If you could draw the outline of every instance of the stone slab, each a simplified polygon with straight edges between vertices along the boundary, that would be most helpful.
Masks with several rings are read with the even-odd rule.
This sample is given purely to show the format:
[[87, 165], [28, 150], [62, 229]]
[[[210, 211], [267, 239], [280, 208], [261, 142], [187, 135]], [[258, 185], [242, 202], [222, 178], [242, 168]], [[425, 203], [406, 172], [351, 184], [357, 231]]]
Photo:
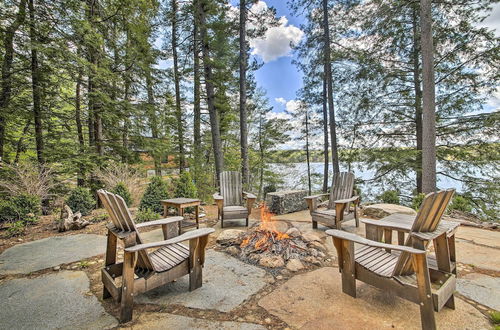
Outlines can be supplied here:
[[265, 278], [266, 272], [259, 268], [242, 262], [224, 253], [211, 250], [207, 250], [205, 265], [203, 269], [203, 286], [189, 293], [189, 276], [184, 276], [176, 281], [136, 297], [135, 302], [163, 305], [172, 304], [179, 304], [190, 308], [207, 309], [213, 309], [224, 312], [228, 312], [235, 308], [266, 285]]
[[64, 271], [54, 274], [46, 275], [31, 279], [24, 278], [7, 281], [0, 285], [0, 301], [2, 302], [0, 310], [0, 329], [102, 329], [114, 327], [118, 325], [117, 319], [106, 313], [97, 298], [90, 293], [89, 280], [86, 274], [81, 271]]
[[457, 279], [457, 289], [460, 294], [494, 310], [500, 311], [500, 278], [492, 277], [487, 275], [476, 273], [470, 273]]
[[4, 251], [0, 256], [0, 274], [12, 274], [23, 273], [25, 274], [67, 263], [75, 262], [87, 258], [105, 253], [106, 245], [106, 236], [91, 234], [79, 234], [73, 235], [51, 237], [14, 246]]
[[274, 216], [273, 219], [278, 220], [294, 221], [298, 222], [302, 222], [311, 223], [311, 218], [309, 210], [302, 210], [304, 211], [300, 211], [286, 214], [278, 215]]
[[[287, 323], [293, 328], [312, 329], [421, 329], [420, 315], [418, 305], [404, 300], [398, 297], [358, 281], [357, 299], [341, 292], [341, 277], [337, 268], [326, 267], [311, 272], [295, 276], [264, 297], [259, 302], [260, 306]], [[456, 299], [456, 311], [446, 308], [435, 314], [438, 329], [491, 329], [489, 322], [485, 316], [469, 304], [460, 299]]]
[[285, 190], [287, 191], [271, 192], [266, 195], [266, 206], [268, 207], [269, 211], [275, 214], [285, 214], [303, 210], [307, 209], [307, 205], [304, 198], [309, 194], [306, 190]]
[[460, 226], [456, 234], [456, 238], [460, 238], [476, 244], [500, 249], [500, 231], [495, 231], [476, 228], [465, 226]]
[[499, 249], [482, 246], [471, 243], [462, 239], [456, 238], [456, 246], [457, 262], [472, 265], [479, 268], [496, 271], [500, 271], [500, 253]]
[[416, 211], [411, 208], [395, 204], [390, 204], [383, 203], [379, 204], [374, 204], [363, 207], [363, 213], [365, 216], [379, 219], [393, 214], [399, 213], [412, 215], [416, 215]]
[[262, 330], [267, 329], [260, 325], [249, 323], [244, 323], [229, 321], [219, 321], [193, 318], [184, 316], [165, 313], [145, 313], [138, 317], [133, 327], [134, 330], [138, 329], [151, 330], [157, 329], [159, 330], [168, 329], [175, 330], [194, 329], [223, 330]]

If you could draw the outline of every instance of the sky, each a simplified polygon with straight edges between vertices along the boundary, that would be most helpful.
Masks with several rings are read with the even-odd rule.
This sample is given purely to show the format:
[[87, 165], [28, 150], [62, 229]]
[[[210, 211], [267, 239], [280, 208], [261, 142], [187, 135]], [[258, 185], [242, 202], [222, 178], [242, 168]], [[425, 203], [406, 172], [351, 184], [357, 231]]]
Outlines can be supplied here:
[[[265, 36], [262, 40], [254, 41], [250, 41], [252, 55], [263, 61], [264, 64], [255, 74], [258, 86], [262, 87], [267, 93], [270, 103], [274, 108], [274, 112], [281, 112], [288, 108], [293, 110], [293, 108], [296, 104], [295, 100], [297, 91], [302, 87], [302, 75], [292, 63], [293, 57], [293, 53], [289, 46], [290, 42], [297, 43], [304, 37], [304, 33], [300, 30], [300, 26], [306, 20], [302, 17], [297, 17], [293, 16], [286, 4], [286, 0], [259, 0], [255, 9], [266, 6], [275, 8], [277, 17], [281, 20], [279, 26], [274, 27], [267, 31]], [[497, 36], [500, 36], [500, 4], [497, 4], [482, 25], [496, 30]], [[488, 112], [500, 108], [500, 87], [495, 94], [484, 107], [484, 110]], [[238, 6], [238, 1], [232, 1], [233, 6]]]

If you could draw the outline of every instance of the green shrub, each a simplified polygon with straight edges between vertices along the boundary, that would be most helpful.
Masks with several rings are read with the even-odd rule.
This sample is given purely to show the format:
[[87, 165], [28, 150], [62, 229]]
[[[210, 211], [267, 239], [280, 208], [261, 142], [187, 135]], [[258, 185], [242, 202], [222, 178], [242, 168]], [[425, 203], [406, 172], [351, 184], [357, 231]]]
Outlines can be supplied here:
[[124, 183], [121, 182], [117, 184], [112, 190], [113, 193], [118, 195], [122, 197], [124, 200], [127, 206], [129, 207], [133, 204], [132, 203], [131, 195], [127, 187]]
[[66, 201], [66, 203], [71, 209], [74, 213], [79, 212], [84, 216], [90, 214], [95, 207], [96, 203], [94, 198], [88, 189], [81, 187], [76, 187], [70, 194]]
[[7, 229], [7, 237], [9, 237], [20, 236], [24, 234], [26, 227], [26, 223], [25, 225], [24, 221], [16, 221], [11, 223], [10, 223]]
[[420, 207], [425, 197], [425, 194], [423, 193], [419, 193], [415, 195], [414, 195], [412, 199], [412, 206], [411, 206], [414, 210], [418, 210]]
[[267, 193], [274, 192], [276, 192], [277, 189], [275, 185], [273, 184], [272, 184], [265, 186], [263, 189], [264, 197], [266, 197]]
[[469, 214], [472, 210], [472, 204], [470, 200], [463, 196], [459, 194], [455, 195], [450, 205], [449, 206], [449, 210], [455, 210], [463, 212], [468, 212]]
[[163, 208], [159, 201], [169, 198], [168, 190], [168, 186], [166, 182], [162, 178], [158, 176], [154, 176], [151, 180], [146, 189], [140, 203], [139, 209], [143, 211], [148, 209], [161, 215]]
[[190, 173], [188, 171], [184, 171], [180, 176], [179, 178], [174, 181], [174, 192], [176, 199], [177, 197], [192, 198], [196, 198], [197, 196], [197, 189], [192, 178], [191, 177]]
[[382, 193], [382, 194], [378, 196], [378, 199], [384, 203], [394, 204], [398, 204], [400, 203], [399, 192], [395, 190], [389, 190]]
[[23, 194], [16, 196], [12, 197], [8, 200], [4, 200], [0, 201], [0, 222], [6, 222], [21, 221], [27, 223], [25, 224], [31, 223], [36, 221], [41, 212], [40, 199], [36, 196], [28, 194]]
[[161, 218], [160, 214], [159, 214], [155, 212], [150, 209], [143, 209], [145, 210], [140, 210], [137, 212], [135, 221], [138, 223], [150, 221], [159, 219]]
[[500, 311], [493, 311], [491, 312], [490, 313], [490, 317], [492, 321], [495, 325], [500, 325]]

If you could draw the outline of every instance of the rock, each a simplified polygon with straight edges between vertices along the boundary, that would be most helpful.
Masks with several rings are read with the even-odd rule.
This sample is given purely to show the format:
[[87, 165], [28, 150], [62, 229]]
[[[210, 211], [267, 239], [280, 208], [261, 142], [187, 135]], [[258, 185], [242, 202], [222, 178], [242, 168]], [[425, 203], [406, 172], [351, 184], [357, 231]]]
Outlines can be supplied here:
[[269, 318], [265, 318], [264, 322], [268, 324], [270, 324], [272, 320]]
[[86, 227], [91, 223], [87, 221], [82, 218], [81, 212], [73, 213], [71, 209], [67, 204], [61, 211], [61, 215], [60, 219], [58, 223], [58, 232], [62, 232], [70, 230], [78, 230]]
[[227, 229], [220, 233], [218, 237], [217, 238], [217, 243], [222, 244], [228, 243], [230, 241], [237, 240], [242, 233], [244, 233], [244, 231], [243, 230], [231, 229]]
[[282, 280], [283, 278], [283, 276], [281, 275], [277, 275], [276, 278], [278, 280]]
[[327, 248], [321, 243], [317, 241], [314, 241], [310, 243], [310, 246], [316, 248], [318, 250], [325, 252], [327, 251]]
[[270, 212], [278, 215], [283, 214], [290, 213], [307, 209], [307, 205], [304, 198], [308, 195], [306, 190], [286, 190], [288, 191], [273, 192], [266, 194], [266, 204]]
[[265, 256], [259, 259], [259, 265], [264, 266], [262, 267], [272, 268], [283, 267], [285, 264], [283, 258], [280, 256]]
[[299, 259], [290, 259], [285, 267], [289, 270], [293, 272], [295, 272], [304, 269], [304, 265], [302, 263]]
[[476, 273], [471, 273], [457, 279], [457, 289], [460, 294], [492, 309], [500, 310], [500, 278], [490, 276]]
[[[342, 280], [338, 268], [325, 267], [320, 269], [297, 275], [279, 285], [273, 291], [258, 301], [258, 305], [273, 315], [287, 323], [290, 328], [299, 329], [421, 329], [419, 309], [418, 305], [358, 281], [355, 299], [342, 292]], [[461, 299], [455, 297], [456, 311], [444, 307], [440, 312], [434, 313], [438, 329], [491, 329], [488, 319], [478, 310]]]
[[232, 255], [235, 256], [239, 254], [240, 253], [240, 249], [237, 247], [235, 246], [231, 246], [227, 248], [226, 251], [227, 252]]
[[320, 266], [321, 265], [321, 261], [316, 258], [317, 257], [312, 256], [308, 256], [304, 258], [304, 261], [312, 264]]
[[375, 204], [364, 207], [363, 212], [364, 216], [370, 217], [378, 219], [397, 213], [412, 215], [416, 215], [416, 211], [408, 207], [403, 206], [394, 204]]
[[321, 240], [316, 234], [312, 233], [306, 233], [302, 236], [305, 241], [312, 242], [312, 241], [321, 242]]
[[286, 232], [287, 235], [291, 237], [297, 237], [301, 235], [301, 233], [297, 228], [293, 227], [291, 228], [289, 228]]
[[59, 266], [55, 266], [57, 267], [53, 267], [54, 272], [55, 271], [58, 271], [62, 268]]
[[[230, 330], [234, 329], [245, 330], [265, 330], [266, 328], [261, 325], [249, 323], [232, 321], [220, 321], [205, 319], [194, 318], [190, 317], [165, 313], [144, 313], [137, 317], [137, 321], [134, 321], [133, 329], [142, 330], [176, 329], [207, 329]], [[248, 321], [258, 321], [253, 319], [249, 320], [247, 316]]]

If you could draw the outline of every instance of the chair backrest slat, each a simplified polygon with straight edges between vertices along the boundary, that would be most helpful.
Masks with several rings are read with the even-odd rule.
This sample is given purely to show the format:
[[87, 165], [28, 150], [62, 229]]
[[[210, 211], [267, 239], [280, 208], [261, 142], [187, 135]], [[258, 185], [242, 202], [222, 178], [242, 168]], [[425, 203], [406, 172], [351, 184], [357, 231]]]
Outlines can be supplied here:
[[225, 171], [220, 173], [220, 193], [224, 199], [224, 206], [241, 206], [243, 202], [242, 193], [243, 193], [242, 186], [242, 182], [241, 173], [234, 171]]
[[[454, 193], [454, 188], [442, 191], [430, 193], [426, 195], [418, 212], [412, 227], [411, 232], [432, 232], [437, 228], [446, 209]], [[393, 273], [393, 275], [409, 275], [414, 273], [414, 271], [410, 255], [404, 251], [400, 256]], [[407, 246], [412, 246], [412, 239], [409, 234], [404, 244]]]
[[332, 187], [330, 193], [329, 203], [328, 208], [332, 209], [335, 208], [334, 200], [346, 199], [352, 197], [353, 193], [354, 183], [355, 178], [353, 173], [347, 172], [340, 172], [333, 175], [332, 183]]
[[[132, 232], [136, 232], [136, 244], [142, 244], [143, 242], [137, 229], [130, 213], [124, 200], [121, 196], [103, 190], [99, 190], [98, 195], [106, 209], [107, 210], [113, 224], [118, 230]], [[150, 270], [154, 270], [154, 267], [148, 255], [147, 251], [141, 250], [138, 254], [137, 267], [138, 267]]]

